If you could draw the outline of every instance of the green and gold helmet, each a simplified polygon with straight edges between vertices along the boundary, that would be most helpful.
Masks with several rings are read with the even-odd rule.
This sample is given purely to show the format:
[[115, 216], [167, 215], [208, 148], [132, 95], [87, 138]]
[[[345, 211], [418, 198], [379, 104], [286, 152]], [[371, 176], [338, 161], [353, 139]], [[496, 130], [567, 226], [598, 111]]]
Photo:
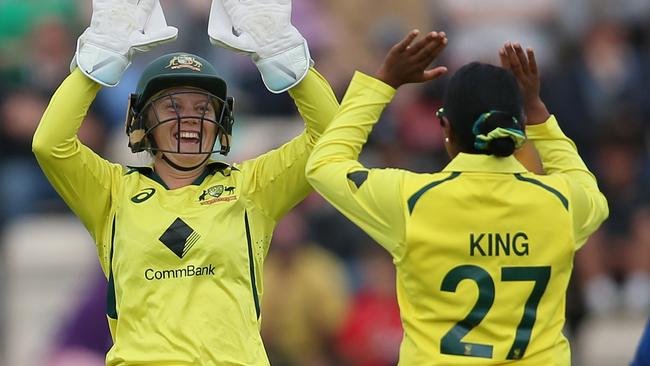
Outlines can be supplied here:
[[[180, 123], [183, 119], [190, 118], [201, 121], [201, 128], [203, 132], [203, 123], [212, 123], [216, 125], [220, 144], [219, 148], [213, 147], [211, 151], [198, 151], [190, 153], [204, 154], [218, 152], [225, 155], [229, 152], [232, 132], [233, 118], [233, 98], [227, 96], [227, 87], [225, 81], [219, 77], [213, 66], [203, 58], [189, 53], [172, 53], [160, 57], [150, 63], [143, 72], [140, 78], [135, 92], [130, 95], [126, 121], [126, 133], [129, 138], [129, 146], [133, 152], [149, 151], [154, 153], [158, 151], [174, 153], [187, 153], [180, 150], [180, 142], [176, 150], [164, 150], [159, 148], [153, 138], [151, 132], [160, 125], [166, 123], [175, 123], [180, 132]], [[183, 115], [174, 107], [175, 116], [161, 120], [153, 108], [156, 103], [163, 100], [170, 100], [172, 106], [176, 105], [173, 100], [175, 96], [182, 93], [167, 93], [166, 90], [175, 87], [186, 87], [191, 89], [190, 93], [205, 95], [205, 104], [210, 103], [215, 111], [215, 118], [211, 118], [204, 113], [198, 112], [193, 115]], [[203, 133], [201, 132], [199, 146], [202, 146]]]

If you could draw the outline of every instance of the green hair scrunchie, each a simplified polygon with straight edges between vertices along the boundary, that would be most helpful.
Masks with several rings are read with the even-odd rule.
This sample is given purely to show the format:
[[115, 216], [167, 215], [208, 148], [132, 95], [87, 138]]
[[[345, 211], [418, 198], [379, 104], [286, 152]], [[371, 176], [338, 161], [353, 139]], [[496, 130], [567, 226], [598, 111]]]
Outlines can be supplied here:
[[486, 149], [490, 141], [495, 139], [508, 137], [512, 139], [515, 144], [515, 148], [518, 148], [522, 146], [526, 140], [526, 137], [522, 131], [516, 129], [499, 127], [489, 132], [487, 135], [482, 134], [476, 136], [475, 147], [480, 150]]
[[[472, 131], [476, 137], [474, 147], [479, 150], [486, 150], [490, 141], [500, 138], [511, 138], [515, 144], [515, 148], [518, 148], [522, 146], [526, 140], [526, 136], [523, 131], [515, 128], [498, 127], [486, 134], [481, 134], [480, 131], [481, 127], [490, 116], [497, 113], [502, 114], [508, 114], [505, 112], [493, 110], [489, 112], [481, 114], [481, 115], [474, 124]], [[515, 117], [511, 117], [514, 126], [518, 126], [519, 122]]]

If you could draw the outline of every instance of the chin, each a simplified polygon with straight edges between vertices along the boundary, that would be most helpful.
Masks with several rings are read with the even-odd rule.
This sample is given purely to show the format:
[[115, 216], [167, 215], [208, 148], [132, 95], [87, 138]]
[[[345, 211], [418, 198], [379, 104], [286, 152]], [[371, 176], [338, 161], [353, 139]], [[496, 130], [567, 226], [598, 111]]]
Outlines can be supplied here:
[[201, 163], [210, 155], [208, 154], [184, 154], [166, 153], [167, 158], [176, 164], [183, 167], [191, 167]]

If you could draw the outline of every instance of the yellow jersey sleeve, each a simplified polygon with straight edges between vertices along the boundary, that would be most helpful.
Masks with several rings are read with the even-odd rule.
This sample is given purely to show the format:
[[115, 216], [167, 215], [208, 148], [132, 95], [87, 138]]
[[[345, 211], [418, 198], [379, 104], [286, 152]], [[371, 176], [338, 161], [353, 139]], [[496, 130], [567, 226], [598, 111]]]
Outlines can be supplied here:
[[526, 127], [527, 136], [534, 144], [540, 155], [546, 174], [564, 176], [570, 190], [576, 247], [577, 250], [585, 243], [588, 238], [608, 216], [608, 207], [606, 199], [599, 189], [596, 179], [588, 169], [578, 153], [575, 144], [562, 132], [555, 117], [551, 116], [545, 123], [537, 125], [530, 125]]
[[251, 203], [275, 221], [282, 217], [285, 213], [299, 202], [304, 199], [311, 189], [305, 178], [304, 171], [305, 165], [313, 146], [332, 119], [339, 105], [329, 83], [312, 67], [303, 81], [289, 91], [305, 123], [305, 131], [300, 135], [284, 145], [257, 158], [243, 162], [241, 167], [243, 189]]
[[106, 161], [80, 142], [77, 133], [91, 104], [100, 88], [98, 84], [85, 77], [78, 69], [69, 75], [54, 94], [41, 120], [33, 139], [32, 148], [40, 166], [50, 182], [66, 203], [81, 220], [96, 241], [99, 255], [104, 269], [109, 257], [110, 244], [105, 246], [107, 229], [110, 225], [111, 193], [123, 170], [121, 166]]
[[402, 249], [405, 233], [405, 224], [403, 202], [396, 197], [401, 197], [403, 176], [407, 172], [394, 169], [367, 169], [357, 160], [363, 145], [386, 105], [390, 102], [396, 90], [378, 80], [357, 71], [353, 78], [339, 110], [331, 125], [317, 143], [307, 164], [306, 175], [311, 185], [330, 203], [384, 247], [395, 257], [399, 257]]

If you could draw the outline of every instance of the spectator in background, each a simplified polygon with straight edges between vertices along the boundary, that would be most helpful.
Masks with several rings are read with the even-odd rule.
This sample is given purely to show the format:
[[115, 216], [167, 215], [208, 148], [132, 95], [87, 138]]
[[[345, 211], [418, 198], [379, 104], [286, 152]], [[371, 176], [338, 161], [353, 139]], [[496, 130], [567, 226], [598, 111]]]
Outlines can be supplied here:
[[265, 315], [262, 324], [262, 334], [271, 364], [275, 366], [338, 365], [332, 352], [334, 337], [339, 331], [346, 314], [348, 305], [347, 285], [344, 268], [340, 260], [324, 249], [309, 241], [306, 222], [301, 213], [295, 210], [288, 213], [278, 225], [274, 233], [272, 245], [264, 266], [265, 292], [262, 301], [262, 311]]
[[38, 21], [34, 26], [27, 39], [29, 43], [29, 54], [22, 64], [22, 72], [26, 83], [31, 89], [39, 91], [46, 95], [51, 95], [61, 82], [68, 74], [70, 70], [70, 55], [74, 53], [74, 44], [73, 38], [70, 32], [70, 27], [66, 22], [64, 18], [58, 17], [45, 17]]
[[[11, 88], [24, 87], [33, 73], [42, 78], [36, 87], [41, 90], [44, 85], [55, 87], [67, 73], [70, 59], [66, 57], [65, 73], [60, 75], [61, 79], [51, 80], [53, 68], [49, 62], [32, 64], [38, 61], [49, 61], [44, 59], [58, 58], [62, 54], [70, 55], [69, 44], [61, 43], [62, 34], [69, 31], [68, 27], [76, 26], [78, 1], [72, 0], [42, 0], [38, 1], [6, 0], [0, 2], [0, 58], [0, 88]], [[34, 50], [46, 48], [52, 55]]]
[[[324, 13], [331, 19], [331, 26], [326, 30], [330, 38], [337, 42], [326, 44], [327, 48], [319, 55], [319, 63], [325, 64], [323, 71], [339, 96], [345, 89], [355, 67], [362, 69], [373, 66], [377, 57], [383, 57], [387, 49], [400, 39], [402, 34], [413, 27], [424, 29], [429, 29], [433, 21], [430, 1], [424, 0], [404, 0], [400, 1], [388, 0], [362, 1], [336, 0], [319, 0]], [[388, 47], [381, 47], [381, 43], [388, 45]]]
[[41, 172], [33, 157], [29, 142], [47, 105], [47, 100], [35, 93], [25, 90], [12, 92], [7, 98], [0, 102], [0, 199], [2, 200], [0, 222], [6, 222], [12, 217], [44, 209], [39, 204], [54, 198], [56, 194]]
[[[351, 267], [357, 260], [360, 255], [359, 247], [350, 243], [362, 242], [371, 239], [360, 229], [346, 218], [340, 214], [319, 195], [316, 193], [311, 193], [303, 202], [300, 207], [308, 223], [310, 233], [316, 242], [334, 254], [344, 262], [347, 267]], [[351, 287], [356, 289], [356, 281], [353, 279]]]
[[391, 366], [397, 363], [399, 355], [399, 349], [403, 334], [401, 323], [399, 307], [396, 297], [395, 280], [395, 270], [390, 255], [370, 241], [361, 251], [359, 256], [360, 286], [355, 292], [353, 303], [344, 326], [338, 337], [337, 348], [340, 355], [342, 365], [357, 366]]
[[[583, 291], [587, 311], [599, 316], [612, 311], [621, 305], [628, 311], [647, 313], [650, 309], [650, 193], [647, 188], [648, 183], [643, 175], [648, 163], [643, 154], [645, 147], [641, 126], [628, 117], [612, 121], [604, 126], [600, 132], [595, 158], [595, 171], [599, 178], [600, 186], [609, 203], [610, 216], [585, 246], [576, 256], [576, 269]], [[619, 296], [619, 283], [621, 292]]]
[[111, 336], [105, 319], [106, 295], [107, 287], [106, 280], [102, 272], [98, 269], [89, 287], [72, 312], [67, 314], [68, 318], [62, 327], [56, 341], [53, 345], [52, 353], [49, 358], [48, 366], [105, 366], [105, 356], [112, 344]]
[[625, 125], [631, 122], [622, 115], [634, 114], [636, 119], [649, 117], [643, 111], [650, 88], [644, 76], [643, 67], [639, 55], [630, 45], [626, 29], [619, 24], [609, 22], [594, 24], [580, 45], [578, 57], [570, 56], [566, 67], [560, 68], [550, 80], [547, 94], [550, 106], [565, 122], [567, 136], [575, 140], [588, 162], [592, 159], [597, 148], [596, 139], [607, 121], [616, 120], [619, 125]]
[[650, 219], [646, 213], [649, 204], [646, 180], [648, 164], [644, 139], [648, 132], [650, 87], [641, 52], [632, 47], [628, 28], [623, 24], [610, 21], [604, 21], [590, 26], [577, 50], [579, 57], [573, 57], [550, 80], [547, 94], [550, 106], [565, 121], [567, 135], [573, 138], [585, 157], [595, 168], [595, 173], [611, 206], [610, 217], [591, 239], [591, 243], [578, 253], [576, 259], [576, 275], [579, 291], [583, 298], [587, 313], [602, 315], [610, 312], [622, 305], [628, 310], [647, 311], [650, 307], [650, 232]]
[[[0, 224], [23, 215], [37, 212], [66, 210], [63, 203], [47, 181], [37, 164], [31, 151], [31, 139], [47, 104], [46, 95], [50, 95], [69, 72], [70, 57], [74, 43], [69, 28], [74, 26], [77, 12], [74, 1], [50, 0], [39, 2], [20, 2], [11, 0], [0, 4], [0, 49], [4, 52], [0, 64], [0, 94], [6, 95], [0, 102], [0, 198], [3, 203], [0, 207]], [[102, 151], [104, 144], [104, 121], [91, 112], [80, 133], [81, 140], [96, 151]]]
[[476, 0], [437, 0], [437, 24], [443, 25], [452, 40], [447, 50], [447, 63], [452, 70], [471, 61], [496, 62], [494, 51], [501, 45], [503, 40], [515, 36], [524, 44], [529, 45], [536, 50], [539, 66], [543, 69], [550, 65], [555, 56], [555, 42], [551, 30], [559, 12], [560, 1], [554, 0], [530, 0], [526, 1], [508, 0], [494, 0], [490, 1]]
[[[32, 90], [23, 89], [14, 91], [8, 94], [7, 98], [0, 102], [0, 199], [2, 203], [0, 207], [0, 223], [16, 218], [22, 215], [39, 212], [48, 212], [66, 210], [65, 206], [47, 180], [38, 165], [31, 150], [31, 140], [41, 117], [47, 105], [47, 99]], [[93, 114], [89, 114], [79, 134], [81, 140], [96, 151], [101, 151], [104, 143], [103, 137], [103, 125]]]

